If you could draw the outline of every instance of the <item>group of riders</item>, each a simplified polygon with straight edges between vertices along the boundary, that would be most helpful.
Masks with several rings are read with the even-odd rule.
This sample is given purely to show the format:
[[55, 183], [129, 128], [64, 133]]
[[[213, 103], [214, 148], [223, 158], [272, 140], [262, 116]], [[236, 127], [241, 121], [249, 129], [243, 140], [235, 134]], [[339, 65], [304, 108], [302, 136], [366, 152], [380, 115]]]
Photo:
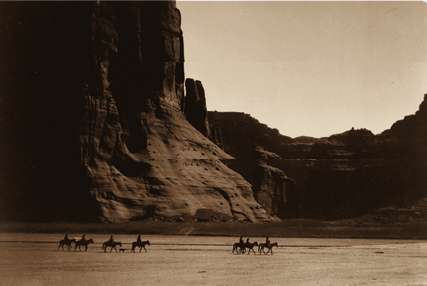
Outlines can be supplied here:
[[[75, 238], [70, 239], [69, 237], [68, 239], [68, 235], [67, 233], [62, 241], [61, 239], [58, 249], [62, 246], [62, 250], [64, 245], [68, 246], [68, 250], [72, 249], [71, 248], [71, 245], [73, 242], [76, 243], [75, 247], [75, 251], [78, 245], [80, 250], [80, 245], [86, 246], [85, 252], [87, 249], [87, 247], [89, 243], [93, 243], [92, 239], [87, 240], [86, 238], [85, 240], [85, 233], [82, 237], [78, 242]], [[114, 247], [117, 253], [116, 245], [117, 246], [122, 246], [121, 242], [115, 242], [113, 236], [114, 235], [111, 235], [109, 240], [104, 243], [103, 242], [102, 249], [106, 252], [107, 247], [111, 247], [110, 253]], [[146, 253], [147, 251], [144, 245], [150, 245], [149, 241], [143, 241], [142, 242], [140, 234], [139, 236], [138, 234], [137, 241], [132, 243], [132, 247], [131, 252], [135, 252], [135, 247], [140, 247], [140, 253], [143, 247]], [[127, 249], [119, 249], [124, 252]]]
[[68, 238], [68, 234], [66, 234], [64, 238], [64, 239], [59, 242], [58, 251], [61, 246], [62, 246], [62, 250], [65, 244], [68, 248], [68, 252], [72, 247], [71, 245], [74, 241], [75, 245], [74, 251], [76, 251], [76, 250], [78, 246], [80, 251], [81, 250], [80, 247], [82, 246], [86, 246], [85, 251], [87, 251], [88, 247], [88, 246], [90, 243], [94, 243], [92, 239], [85, 239], [85, 233], [79, 241], [78, 241], [74, 238], [70, 239]]
[[[255, 254], [254, 246], [258, 246], [258, 250], [261, 254], [262, 251], [264, 254], [268, 254], [271, 250], [271, 254], [273, 254], [272, 249], [273, 245], [277, 247], [277, 243], [271, 243], [268, 236], [267, 235], [265, 243], [262, 243], [258, 244], [257, 242], [251, 243], [250, 242], [248, 237], [245, 243], [243, 240], [243, 237], [240, 237], [239, 242], [234, 244], [233, 249], [233, 254], [235, 250], [237, 254], [246, 252], [246, 249], [249, 249], [248, 255], [252, 250]], [[266, 253], [264, 252], [264, 248], [268, 248], [268, 252]]]
[[[112, 243], [114, 242], [113, 235], [111, 235], [109, 241], [107, 242]], [[68, 238], [68, 234], [66, 234], [64, 238], [64, 241], [69, 241], [70, 239]], [[142, 236], [138, 235], [137, 239], [137, 243], [138, 241], [139, 243], [143, 241], [141, 241], [141, 237]], [[81, 240], [85, 240], [85, 235], [84, 233], [81, 239]]]
[[[241, 236], [238, 243], [234, 244], [233, 248], [233, 252], [236, 250], [237, 253], [245, 253], [247, 247], [250, 253], [251, 249], [255, 254], [254, 246], [258, 246], [259, 252], [264, 251], [264, 248], [268, 248], [272, 255], [272, 247], [275, 246], [277, 247], [277, 243], [271, 243], [267, 235], [265, 243], [258, 244], [257, 242], [251, 243], [250, 242], [248, 237], [245, 243]], [[70, 250], [72, 242], [76, 242], [75, 251], [78, 245], [80, 250], [80, 245], [86, 246], [85, 252], [89, 243], [93, 243], [93, 239], [86, 240], [84, 233], [80, 241], [76, 241], [75, 239], [69, 239], [67, 233], [62, 241], [61, 239], [58, 249], [59, 251], [59, 247], [66, 245], [68, 246], [68, 250]], [[111, 247], [110, 253], [113, 248], [117, 251], [116, 248], [117, 245], [121, 246], [121, 242], [115, 242], [112, 234], [109, 240], [103, 244], [102, 248], [105, 252], [107, 247]], [[140, 252], [143, 247], [146, 252], [145, 246], [146, 244], [150, 245], [149, 241], [142, 241], [139, 234], [136, 242], [132, 243], [132, 248], [131, 252], [135, 252], [134, 251], [136, 247], [140, 247]], [[124, 251], [126, 249], [120, 249]]]
[[[242, 235], [239, 240], [239, 244], [243, 245], [244, 244]], [[270, 241], [268, 235], [266, 238], [266, 245], [270, 245]], [[247, 244], [251, 243], [249, 242], [249, 238], [247, 238], [246, 243]]]

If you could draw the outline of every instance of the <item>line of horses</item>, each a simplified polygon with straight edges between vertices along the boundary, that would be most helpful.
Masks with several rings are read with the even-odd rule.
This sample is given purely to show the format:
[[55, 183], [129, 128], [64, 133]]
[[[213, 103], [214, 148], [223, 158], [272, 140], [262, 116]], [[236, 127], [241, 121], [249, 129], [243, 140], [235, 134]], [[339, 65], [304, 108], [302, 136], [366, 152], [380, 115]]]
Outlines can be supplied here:
[[70, 239], [69, 239], [67, 235], [66, 235], [64, 239], [59, 241], [58, 251], [61, 246], [63, 251], [64, 250], [64, 246], [67, 246], [69, 252], [72, 247], [71, 243], [75, 243], [75, 246], [74, 251], [76, 251], [78, 245], [80, 252], [81, 250], [80, 246], [85, 246], [85, 251], [87, 251], [89, 243], [94, 243], [93, 239], [88, 239], [90, 240], [85, 239], [84, 234], [83, 237], [79, 240], [74, 239], [76, 238]]
[[[265, 254], [271, 253], [273, 256], [273, 246], [278, 247], [278, 245], [275, 241], [275, 243], [261, 243], [259, 244], [256, 242], [251, 243], [249, 242], [244, 243], [238, 242], [233, 245], [233, 248], [232, 253], [236, 252], [238, 254], [242, 254], [246, 253], [246, 249], [249, 249], [248, 253], [249, 255], [252, 250], [255, 255], [256, 253], [254, 249], [255, 246], [258, 246], [258, 251], [260, 255], [262, 253], [261, 252]], [[267, 253], [264, 249], [268, 249]]]
[[[233, 245], [232, 253], [242, 254], [246, 253], [247, 248], [248, 250], [248, 255], [252, 251], [255, 255], [256, 253], [254, 249], [257, 245], [259, 254], [263, 253], [267, 255], [269, 253], [273, 254], [273, 247], [278, 247], [278, 243], [269, 243], [271, 242], [257, 244], [257, 242], [249, 243], [251, 242], [238, 242]], [[93, 239], [86, 239], [84, 234], [80, 240], [76, 240], [75, 238], [69, 239], [67, 234], [65, 238], [59, 242], [58, 251], [62, 246], [62, 250], [64, 250], [64, 246], [68, 246], [68, 252], [72, 247], [72, 243], [75, 243], [74, 252], [78, 246], [81, 252], [81, 246], [85, 246], [85, 251], [87, 251], [89, 243], [94, 243]], [[102, 250], [107, 253], [107, 248], [110, 247], [110, 253], [114, 249], [117, 253], [117, 246], [122, 247], [122, 243], [114, 241], [111, 235], [110, 239], [102, 244]], [[147, 240], [142, 242], [139, 235], [137, 241], [133, 242], [132, 245], [131, 252], [135, 252], [135, 248], [139, 247], [140, 253], [143, 247], [146, 253], [147, 251], [145, 247], [151, 243]], [[123, 248], [119, 248], [119, 252], [124, 252], [128, 249]], [[267, 249], [267, 252], [264, 251]]]
[[[147, 251], [145, 247], [146, 245], [150, 245], [150, 243], [148, 240], [144, 241], [140, 241], [138, 240], [132, 243], [132, 245], [131, 252], [135, 252], [136, 247], [139, 247], [140, 249], [140, 253], [142, 250], [143, 247], [146, 253]], [[104, 242], [102, 246], [102, 251], [103, 249], [105, 253], [107, 249], [107, 247], [111, 247], [110, 252], [111, 252], [113, 248], [117, 252], [116, 246], [122, 246], [121, 242], [109, 241], [105, 242]], [[127, 249], [122, 248], [118, 251], [121, 252], [125, 252]]]
[[[85, 246], [85, 251], [87, 251], [89, 243], [93, 243], [95, 242], [91, 238], [87, 240], [84, 234], [80, 240], [76, 240], [75, 238], [69, 239], [67, 234], [66, 236], [65, 234], [65, 238], [59, 242], [58, 251], [62, 246], [62, 250], [64, 250], [64, 246], [68, 246], [68, 250], [69, 252], [72, 247], [72, 243], [76, 243], [75, 244], [74, 250], [75, 252], [78, 246], [80, 251], [81, 251], [81, 246]], [[107, 247], [111, 247], [110, 252], [114, 249], [117, 252], [116, 246], [122, 246], [122, 244], [123, 243], [114, 241], [111, 236], [109, 241], [104, 242], [101, 249], [105, 251], [103, 252], [107, 252]], [[146, 245], [150, 245], [150, 241], [141, 241], [139, 236], [138, 235], [137, 241], [133, 242], [131, 252], [135, 252], [135, 250], [138, 246], [140, 249], [140, 253], [142, 250], [143, 247], [146, 253], [147, 251], [145, 247]], [[121, 248], [119, 252], [124, 252], [126, 249]]]

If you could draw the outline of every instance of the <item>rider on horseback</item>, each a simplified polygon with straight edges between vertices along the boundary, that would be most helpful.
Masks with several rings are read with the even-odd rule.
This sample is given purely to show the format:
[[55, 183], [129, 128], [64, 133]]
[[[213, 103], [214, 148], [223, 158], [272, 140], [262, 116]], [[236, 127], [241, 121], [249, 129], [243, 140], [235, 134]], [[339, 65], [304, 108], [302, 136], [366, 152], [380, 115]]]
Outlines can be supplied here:
[[270, 246], [270, 241], [268, 235], [266, 238], [266, 245], [269, 246]]
[[141, 243], [142, 241], [141, 242], [141, 237], [139, 234], [137, 238], [137, 243]]

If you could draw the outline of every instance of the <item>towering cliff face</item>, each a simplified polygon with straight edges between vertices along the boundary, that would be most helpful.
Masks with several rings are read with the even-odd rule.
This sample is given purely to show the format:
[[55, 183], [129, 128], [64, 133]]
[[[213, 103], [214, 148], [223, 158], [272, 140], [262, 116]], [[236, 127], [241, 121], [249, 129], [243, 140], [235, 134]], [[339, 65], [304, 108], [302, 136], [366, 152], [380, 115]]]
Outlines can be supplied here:
[[[427, 106], [425, 97], [416, 113], [396, 122], [390, 129], [376, 135], [365, 129], [351, 130], [325, 138], [317, 139], [307, 137], [292, 139], [272, 134], [274, 131], [266, 127], [255, 128], [254, 120], [248, 115], [233, 113], [209, 112], [210, 123], [218, 125], [223, 134], [224, 150], [236, 158], [229, 166], [244, 176], [253, 186], [255, 196], [264, 208], [273, 213], [275, 209], [258, 196], [258, 190], [276, 190], [277, 180], [268, 179], [280, 176], [278, 170], [286, 174], [295, 184], [285, 180], [286, 191], [295, 187], [295, 191], [287, 192], [288, 202], [283, 206], [282, 197], [276, 196], [274, 200], [279, 208], [278, 213], [294, 209], [292, 213], [304, 218], [331, 219], [341, 219], [362, 216], [387, 207], [398, 209], [415, 207], [413, 212], [419, 215], [425, 204], [423, 200], [427, 195], [427, 148], [425, 144], [427, 137]], [[266, 150], [274, 152], [279, 158], [265, 160], [266, 165], [257, 166], [258, 172], [251, 173], [250, 156], [242, 150], [251, 150], [254, 144], [258, 144]], [[270, 175], [270, 170], [275, 170], [277, 175]], [[248, 138], [248, 144], [240, 138]], [[246, 161], [239, 165], [238, 161]], [[427, 213], [427, 208], [422, 211]]]
[[[181, 16], [174, 2], [61, 2], [1, 3], [2, 26], [1, 35], [3, 56], [2, 77], [6, 79], [2, 110], [7, 116], [2, 119], [1, 129], [8, 137], [2, 156], [9, 166], [1, 182], [6, 194], [2, 198], [4, 216], [25, 218], [29, 216], [58, 219], [100, 219], [115, 222], [139, 219], [151, 215], [169, 216], [195, 213], [200, 209], [210, 209], [243, 220], [267, 219], [267, 214], [255, 200], [249, 183], [241, 176], [224, 165], [220, 160], [232, 158], [195, 129], [186, 119], [193, 115], [191, 109], [193, 90], [187, 86], [187, 101], [184, 94], [184, 65], [183, 38], [180, 26]], [[196, 82], [197, 95], [202, 99], [202, 86]], [[12, 204], [18, 207], [14, 210], [8, 206]], [[189, 108], [184, 116], [185, 105]]]

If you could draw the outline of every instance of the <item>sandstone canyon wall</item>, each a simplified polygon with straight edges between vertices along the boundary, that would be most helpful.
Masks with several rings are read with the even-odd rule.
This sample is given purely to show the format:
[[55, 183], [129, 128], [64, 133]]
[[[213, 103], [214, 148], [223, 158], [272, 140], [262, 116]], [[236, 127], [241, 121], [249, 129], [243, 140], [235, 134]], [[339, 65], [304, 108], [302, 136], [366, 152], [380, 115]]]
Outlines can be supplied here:
[[233, 159], [204, 136], [210, 136], [208, 123], [203, 119], [196, 129], [197, 120], [206, 112], [204, 92], [200, 82], [185, 78], [183, 34], [180, 27], [181, 15], [174, 2], [53, 2], [1, 3], [1, 48], [2, 108], [1, 132], [8, 140], [2, 140], [2, 174], [1, 181], [2, 197], [0, 201], [3, 218], [54, 220], [58, 219], [87, 220], [99, 219], [112, 222], [136, 220], [151, 216], [174, 216], [195, 214], [198, 210], [209, 209], [239, 220], [255, 221], [268, 219], [267, 213], [254, 199], [251, 186], [242, 176], [228, 168], [221, 160]]
[[[396, 122], [390, 129], [376, 136], [366, 129], [352, 130], [320, 139], [305, 137], [292, 139], [281, 135], [275, 130], [261, 124], [245, 113], [209, 112], [209, 122], [221, 129], [225, 151], [237, 159], [229, 164], [232, 169], [240, 173], [253, 184], [254, 194], [259, 189], [274, 189], [266, 167], [253, 169], [257, 160], [249, 155], [255, 144], [276, 154], [277, 158], [271, 157], [264, 161], [269, 167], [282, 172], [294, 182], [285, 181], [285, 186], [292, 191], [287, 192], [287, 204], [275, 204], [282, 208], [278, 213], [280, 217], [295, 217], [333, 220], [363, 216], [384, 211], [386, 216], [398, 218], [400, 213], [405, 213], [405, 220], [420, 217], [427, 219], [427, 210], [424, 199], [427, 195], [427, 148], [425, 144], [427, 137], [427, 96], [416, 113]], [[260, 200], [261, 205], [268, 211], [273, 212], [274, 207]], [[277, 196], [275, 201], [280, 202], [282, 198]], [[390, 207], [394, 214], [390, 215]], [[266, 188], [266, 182], [271, 185]]]
[[299, 217], [299, 209], [300, 195], [292, 176], [288, 177], [288, 172], [272, 166], [271, 163], [282, 159], [279, 154], [283, 145], [294, 141], [289, 137], [281, 135], [277, 129], [272, 129], [261, 123], [247, 114], [236, 112], [209, 112], [208, 116], [211, 126], [211, 130], [215, 130], [222, 137], [215, 139], [222, 142], [223, 147], [225, 151], [233, 156], [236, 160], [227, 160], [227, 165], [232, 169], [237, 171], [247, 180], [252, 184], [255, 198], [270, 215], [282, 218], [294, 218]]

